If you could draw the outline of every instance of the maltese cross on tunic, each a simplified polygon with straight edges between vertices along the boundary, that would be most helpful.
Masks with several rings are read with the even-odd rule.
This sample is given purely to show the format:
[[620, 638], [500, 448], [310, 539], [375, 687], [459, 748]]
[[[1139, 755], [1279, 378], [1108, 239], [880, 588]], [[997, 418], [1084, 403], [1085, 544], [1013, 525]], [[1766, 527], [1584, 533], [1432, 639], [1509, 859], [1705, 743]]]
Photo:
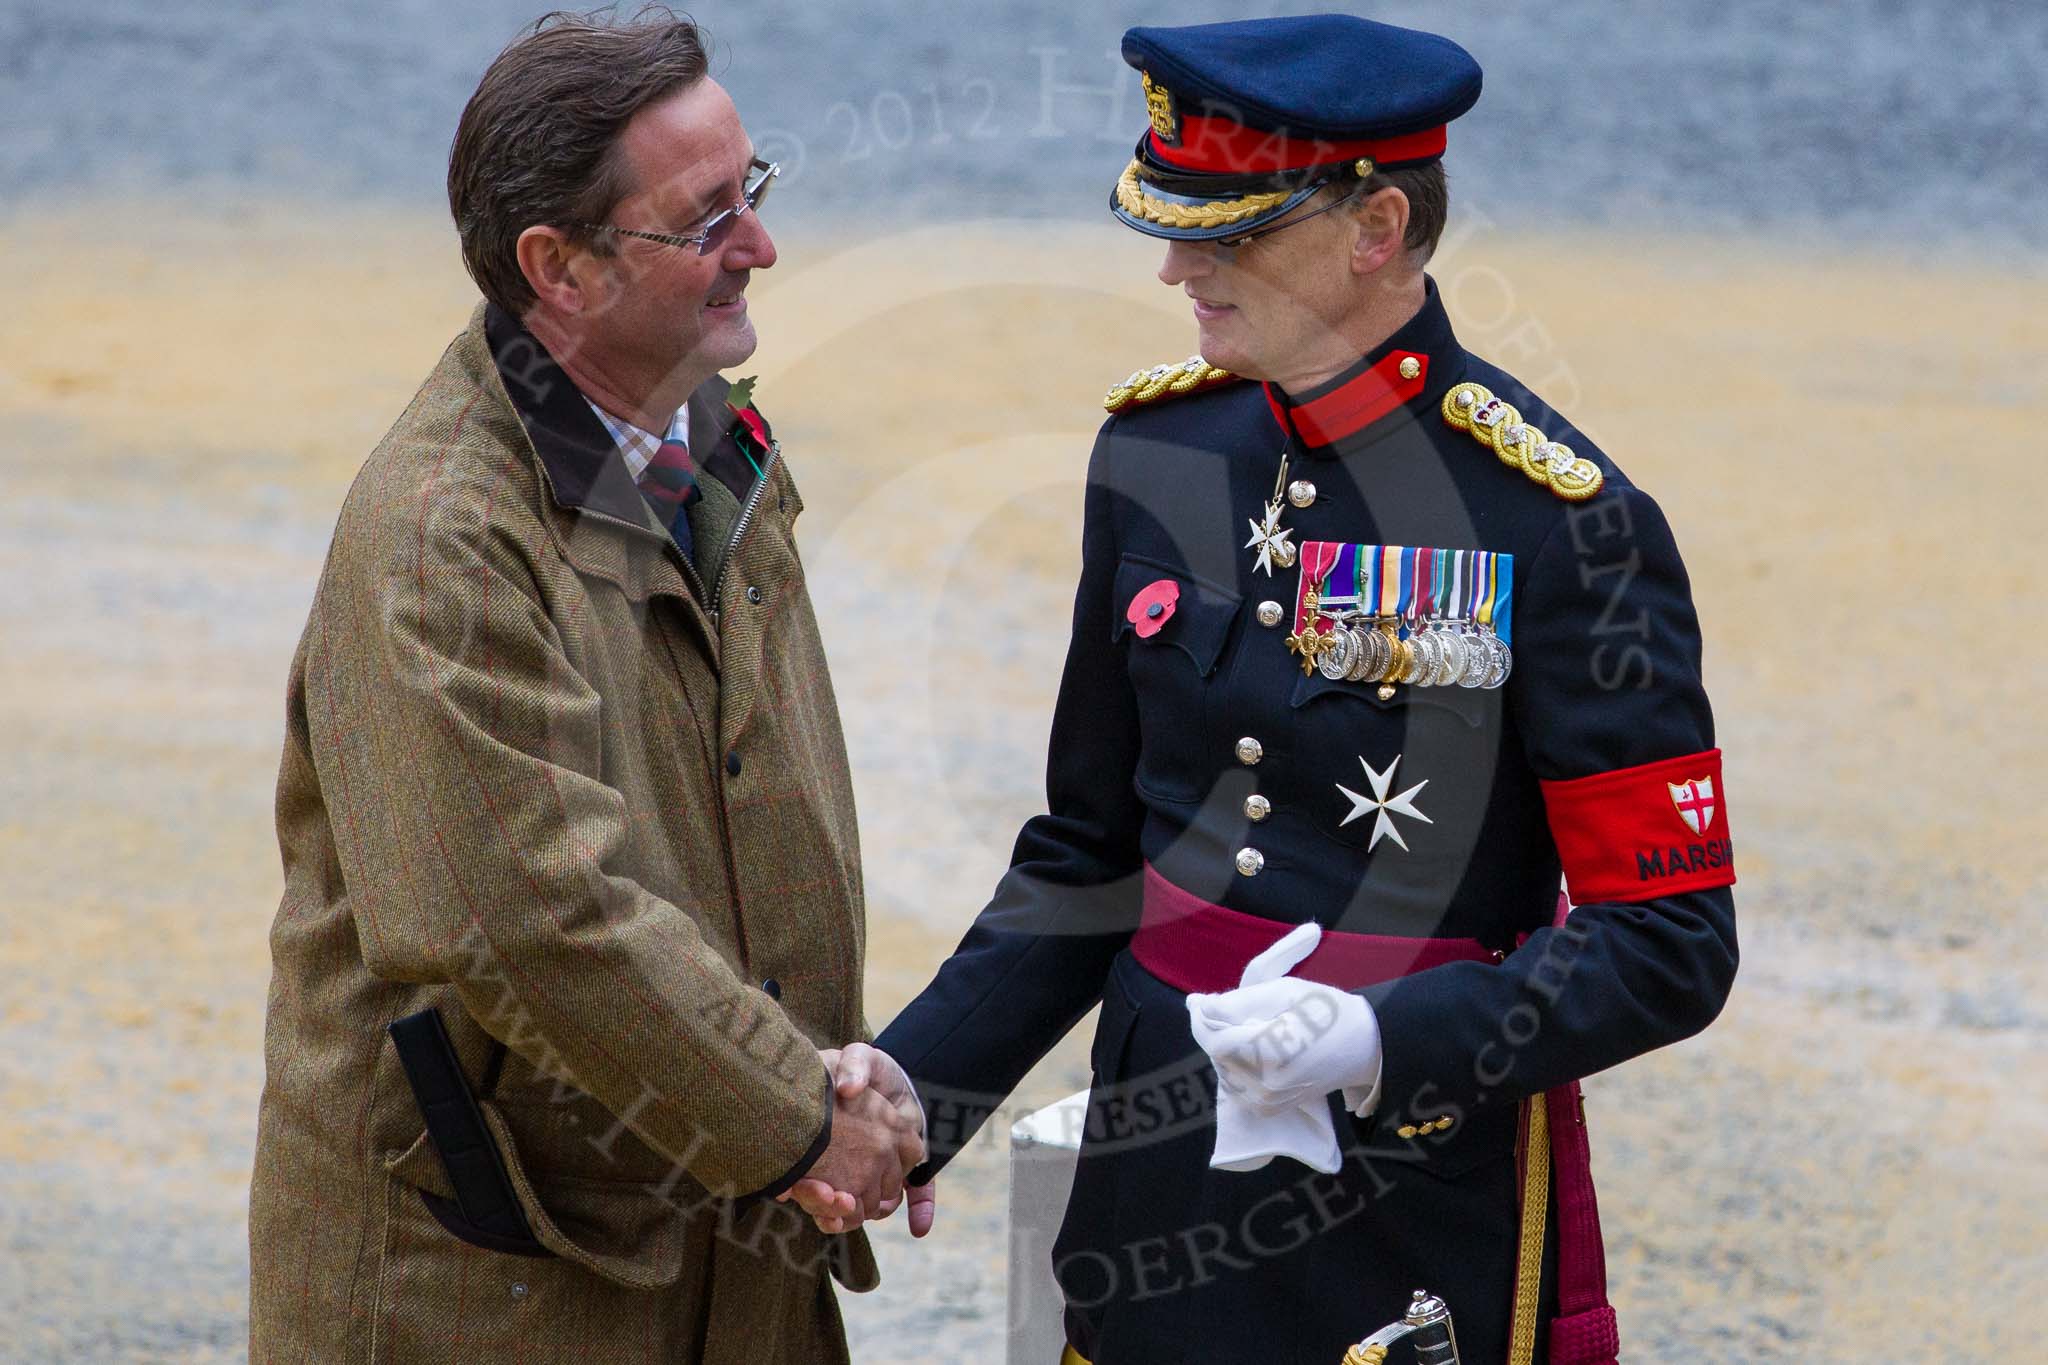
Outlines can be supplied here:
[[1281, 511], [1280, 501], [1276, 498], [1267, 504], [1263, 520], [1255, 518], [1247, 520], [1253, 534], [1243, 548], [1257, 550], [1256, 565], [1271, 578], [1275, 562], [1284, 570], [1294, 562], [1296, 550], [1291, 541], [1292, 529], [1279, 526]]
[[1353, 809], [1340, 823], [1340, 828], [1370, 812], [1376, 812], [1376, 820], [1368, 846], [1369, 852], [1384, 838], [1388, 838], [1405, 851], [1409, 848], [1391, 817], [1395, 814], [1413, 817], [1426, 824], [1434, 822], [1413, 805], [1415, 796], [1427, 785], [1427, 779], [1392, 797], [1388, 796], [1393, 784], [1393, 775], [1402, 757], [1397, 754], [1384, 771], [1377, 771], [1360, 756], [1359, 760], [1367, 775], [1372, 794], [1369, 798], [1336, 783], [1337, 789], [1352, 802]]

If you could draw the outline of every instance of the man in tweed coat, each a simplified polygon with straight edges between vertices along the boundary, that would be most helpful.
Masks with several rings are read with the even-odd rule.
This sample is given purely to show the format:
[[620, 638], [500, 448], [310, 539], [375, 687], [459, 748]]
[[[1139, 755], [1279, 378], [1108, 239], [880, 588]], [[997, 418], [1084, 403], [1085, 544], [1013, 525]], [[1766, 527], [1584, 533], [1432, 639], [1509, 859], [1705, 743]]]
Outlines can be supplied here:
[[[499, 56], [465, 110], [451, 156], [450, 197], [466, 260], [486, 299], [361, 471], [346, 499], [291, 672], [276, 812], [286, 887], [273, 928], [264, 1094], [250, 1199], [252, 1360], [842, 1362], [847, 1354], [828, 1276], [863, 1291], [878, 1278], [864, 1239], [826, 1236], [778, 1195], [809, 1172], [884, 1215], [923, 1151], [918, 1118], [870, 1094], [839, 1100], [826, 1065], [836, 1047], [869, 1036], [862, 1017], [863, 902], [854, 810], [840, 725], [792, 528], [803, 504], [763, 420], [716, 375], [755, 349], [743, 289], [776, 253], [753, 208], [771, 181], [690, 25], [666, 17], [620, 24], [551, 17]], [[432, 1129], [388, 1027], [430, 1009], [446, 1035]]]

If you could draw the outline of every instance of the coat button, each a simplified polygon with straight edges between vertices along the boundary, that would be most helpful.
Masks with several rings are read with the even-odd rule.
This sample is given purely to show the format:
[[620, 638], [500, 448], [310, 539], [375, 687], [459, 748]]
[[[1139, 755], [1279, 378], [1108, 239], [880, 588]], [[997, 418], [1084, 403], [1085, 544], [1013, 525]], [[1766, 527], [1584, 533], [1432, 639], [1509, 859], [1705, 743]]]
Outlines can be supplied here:
[[1422, 369], [1420, 361], [1415, 356], [1406, 356], [1399, 362], [1398, 373], [1402, 379], [1412, 381], [1421, 375]]
[[1254, 848], [1245, 848], [1238, 851], [1235, 857], [1235, 864], [1239, 873], [1247, 877], [1254, 876], [1264, 869], [1265, 859], [1263, 853]]
[[528, 1287], [525, 1283], [515, 1282], [510, 1287], [510, 1296], [516, 1301], [525, 1299], [529, 1292]]
[[773, 1000], [780, 1000], [782, 993], [782, 989], [778, 980], [771, 977], [762, 981], [761, 990]]
[[759, 605], [763, 600], [763, 594], [758, 586], [750, 585], [746, 590], [746, 597], [750, 604]]
[[1238, 760], [1243, 764], [1249, 766], [1258, 764], [1263, 756], [1263, 745], [1254, 737], [1244, 737], [1237, 742], [1235, 750]]
[[1254, 794], [1246, 798], [1244, 805], [1244, 812], [1251, 821], [1258, 822], [1265, 820], [1271, 812], [1271, 803], [1262, 795]]
[[1284, 609], [1278, 601], [1268, 600], [1260, 603], [1257, 609], [1257, 618], [1262, 625], [1269, 628], [1276, 627], [1283, 621]]
[[1317, 490], [1314, 484], [1306, 480], [1298, 480], [1290, 484], [1287, 491], [1290, 502], [1297, 508], [1306, 509], [1316, 501]]
[[725, 764], [728, 774], [735, 777], [741, 773], [742, 767], [741, 756], [737, 750], [732, 750], [726, 757]]

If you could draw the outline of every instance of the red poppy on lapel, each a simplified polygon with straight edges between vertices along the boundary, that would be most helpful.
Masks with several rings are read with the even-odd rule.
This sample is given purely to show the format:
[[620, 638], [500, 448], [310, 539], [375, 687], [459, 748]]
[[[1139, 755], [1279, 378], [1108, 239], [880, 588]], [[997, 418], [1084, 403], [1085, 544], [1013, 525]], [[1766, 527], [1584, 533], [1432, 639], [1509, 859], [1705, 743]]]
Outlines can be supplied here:
[[739, 425], [743, 427], [758, 450], [766, 451], [770, 446], [771, 436], [767, 423], [758, 411], [750, 405], [745, 407], [733, 409]]

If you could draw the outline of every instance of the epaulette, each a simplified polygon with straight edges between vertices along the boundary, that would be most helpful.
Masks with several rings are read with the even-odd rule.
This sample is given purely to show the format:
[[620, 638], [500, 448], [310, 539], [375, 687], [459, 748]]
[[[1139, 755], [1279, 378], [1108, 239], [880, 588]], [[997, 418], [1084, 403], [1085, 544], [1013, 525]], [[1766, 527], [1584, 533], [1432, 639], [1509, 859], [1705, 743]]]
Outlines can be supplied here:
[[1170, 395], [1181, 395], [1220, 385], [1238, 378], [1232, 373], [1209, 364], [1197, 355], [1177, 364], [1166, 364], [1135, 372], [1107, 392], [1102, 404], [1108, 412], [1115, 413], [1129, 405], [1150, 403]]
[[1476, 382], [1461, 382], [1446, 393], [1441, 406], [1443, 420], [1453, 428], [1466, 431], [1508, 465], [1568, 501], [1580, 501], [1596, 495], [1605, 477], [1598, 467], [1563, 444], [1549, 441], [1540, 430], [1523, 421], [1518, 409]]

